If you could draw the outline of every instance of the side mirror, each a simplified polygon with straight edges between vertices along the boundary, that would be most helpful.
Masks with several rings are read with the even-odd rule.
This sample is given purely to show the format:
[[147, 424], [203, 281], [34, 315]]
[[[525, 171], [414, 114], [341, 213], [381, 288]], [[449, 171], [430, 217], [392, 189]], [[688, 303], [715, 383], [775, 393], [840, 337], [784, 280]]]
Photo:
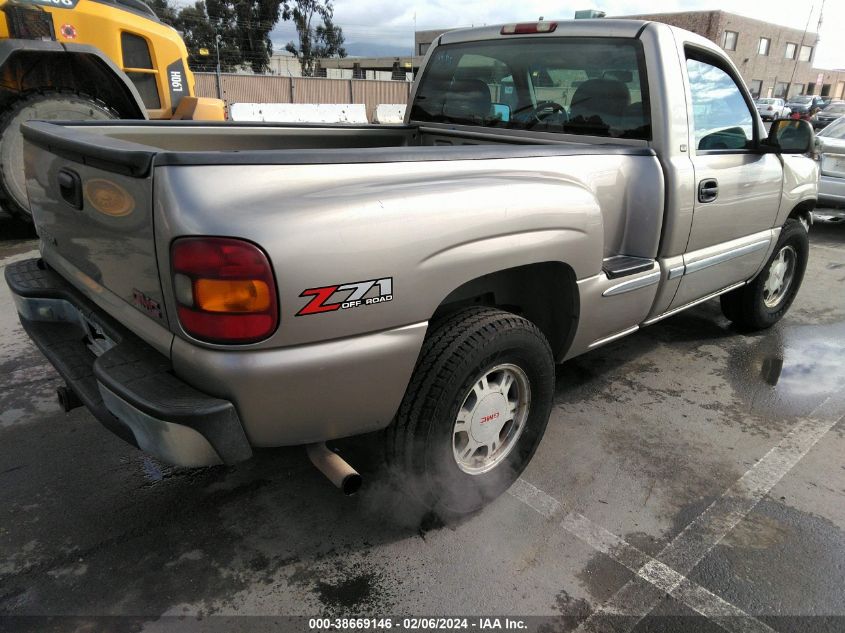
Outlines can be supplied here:
[[768, 137], [763, 144], [771, 151], [784, 154], [799, 154], [812, 153], [814, 149], [814, 131], [812, 125], [806, 120], [783, 119], [772, 122], [769, 132]]
[[493, 117], [503, 122], [510, 122], [511, 109], [509, 105], [500, 103], [493, 103], [492, 106]]

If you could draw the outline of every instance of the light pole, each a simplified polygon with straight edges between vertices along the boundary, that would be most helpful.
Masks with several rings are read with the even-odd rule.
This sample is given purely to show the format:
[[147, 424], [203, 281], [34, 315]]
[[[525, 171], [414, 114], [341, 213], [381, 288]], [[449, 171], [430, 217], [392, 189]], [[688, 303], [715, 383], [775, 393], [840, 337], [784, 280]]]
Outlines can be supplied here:
[[220, 56], [219, 49], [219, 44], [222, 38], [221, 34], [216, 34], [215, 40], [216, 56], [216, 76], [217, 84], [218, 98], [223, 99], [223, 94], [221, 74]]

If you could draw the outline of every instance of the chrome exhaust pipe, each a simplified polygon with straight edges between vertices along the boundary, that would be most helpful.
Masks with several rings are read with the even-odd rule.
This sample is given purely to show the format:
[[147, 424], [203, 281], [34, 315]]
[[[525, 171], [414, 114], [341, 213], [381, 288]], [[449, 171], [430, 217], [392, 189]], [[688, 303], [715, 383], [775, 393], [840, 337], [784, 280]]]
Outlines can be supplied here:
[[362, 485], [362, 477], [357, 471], [337, 454], [328, 449], [325, 443], [316, 443], [305, 446], [308, 456], [313, 465], [319, 470], [338, 488], [346, 495], [354, 495]]
[[75, 392], [70, 388], [66, 386], [59, 386], [56, 390], [57, 399], [63, 411], [67, 413], [76, 408], [83, 406], [83, 404]]

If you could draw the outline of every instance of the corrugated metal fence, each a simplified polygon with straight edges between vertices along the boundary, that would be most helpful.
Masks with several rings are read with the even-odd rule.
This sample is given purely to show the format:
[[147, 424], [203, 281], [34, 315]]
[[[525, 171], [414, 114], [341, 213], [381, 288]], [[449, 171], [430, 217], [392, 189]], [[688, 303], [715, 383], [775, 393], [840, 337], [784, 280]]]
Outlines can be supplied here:
[[204, 97], [222, 98], [227, 104], [236, 103], [299, 103], [332, 104], [361, 103], [366, 105], [368, 119], [372, 122], [376, 106], [380, 104], [408, 103], [411, 84], [405, 81], [385, 81], [287, 77], [272, 75], [249, 75], [221, 74], [222, 96], [218, 94], [217, 79], [215, 73], [195, 73], [197, 96]]

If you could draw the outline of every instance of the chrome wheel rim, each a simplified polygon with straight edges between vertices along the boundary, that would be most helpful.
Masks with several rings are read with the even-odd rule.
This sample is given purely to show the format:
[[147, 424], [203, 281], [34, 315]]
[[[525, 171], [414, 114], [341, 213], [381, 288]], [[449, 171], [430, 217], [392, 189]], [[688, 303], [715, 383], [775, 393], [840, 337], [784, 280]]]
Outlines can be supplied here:
[[463, 400], [453, 428], [453, 454], [459, 468], [464, 472], [471, 475], [483, 474], [493, 469], [507, 457], [517, 443], [525, 427], [531, 400], [530, 385], [527, 375], [520, 367], [512, 364], [500, 364], [482, 373], [475, 381]]
[[782, 248], [770, 265], [767, 278], [763, 288], [763, 296], [764, 304], [769, 308], [776, 308], [785, 298], [792, 284], [797, 261], [797, 253], [793, 247], [787, 245]]

